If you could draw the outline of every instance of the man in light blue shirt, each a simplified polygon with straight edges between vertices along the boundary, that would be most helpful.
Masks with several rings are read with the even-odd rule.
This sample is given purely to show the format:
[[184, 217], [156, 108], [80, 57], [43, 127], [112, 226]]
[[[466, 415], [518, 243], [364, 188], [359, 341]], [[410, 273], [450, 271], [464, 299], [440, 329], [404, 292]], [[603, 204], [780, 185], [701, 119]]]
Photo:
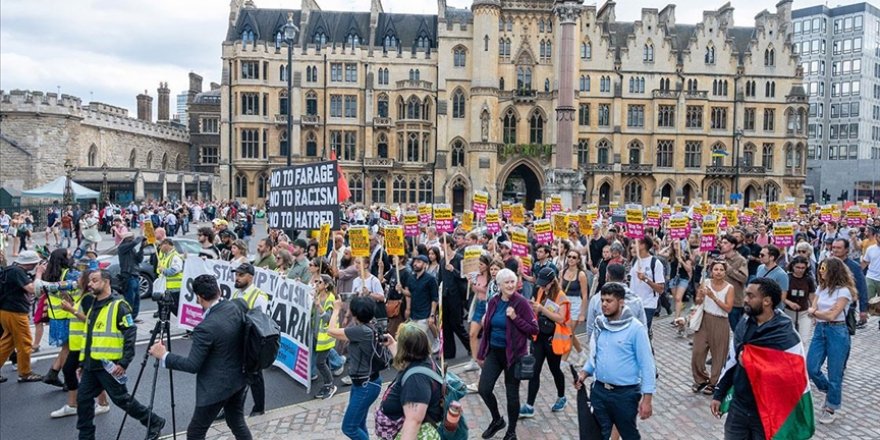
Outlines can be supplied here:
[[[772, 244], [768, 244], [763, 247], [760, 252], [759, 257], [761, 263], [757, 269], [756, 274], [756, 278], [769, 278], [775, 281], [780, 286], [782, 293], [784, 299], [789, 289], [789, 278], [788, 274], [782, 267], [778, 265], [778, 261], [781, 255], [780, 249], [776, 246]], [[786, 306], [783, 301], [777, 308], [781, 310]]]
[[[647, 319], [641, 299], [636, 295], [626, 286], [624, 278], [626, 271], [625, 267], [620, 264], [609, 264], [606, 269], [606, 283], [614, 282], [623, 285], [626, 290], [625, 303], [626, 307], [629, 308], [635, 318], [639, 320], [643, 325], [647, 326]], [[586, 332], [587, 340], [589, 341], [595, 328], [596, 322], [596, 318], [602, 314], [601, 307], [601, 295], [594, 295], [589, 301], [586, 320]]]
[[626, 290], [623, 285], [616, 283], [606, 283], [601, 290], [601, 306], [603, 315], [596, 319], [596, 328], [590, 340], [590, 358], [579, 375], [578, 389], [587, 376], [592, 376], [596, 379], [592, 387], [592, 408], [601, 428], [603, 438], [608, 439], [615, 425], [622, 439], [641, 439], [636, 423], [636, 414], [643, 420], [652, 416], [652, 397], [656, 390], [655, 375], [655, 365], [646, 327], [634, 317], [632, 312], [625, 304]]

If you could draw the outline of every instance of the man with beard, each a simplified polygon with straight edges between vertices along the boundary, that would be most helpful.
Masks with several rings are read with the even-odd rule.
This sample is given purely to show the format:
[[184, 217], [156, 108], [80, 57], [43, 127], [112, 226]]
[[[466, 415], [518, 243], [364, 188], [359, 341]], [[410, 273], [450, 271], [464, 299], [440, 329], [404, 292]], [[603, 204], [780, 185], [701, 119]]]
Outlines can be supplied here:
[[218, 259], [220, 255], [220, 251], [214, 243], [215, 239], [215, 234], [212, 228], [206, 226], [198, 229], [197, 238], [201, 246], [201, 250], [199, 252], [199, 257], [206, 260], [211, 259]]
[[413, 275], [403, 279], [402, 283], [397, 283], [397, 291], [406, 297], [406, 317], [411, 320], [427, 334], [433, 353], [439, 350], [439, 341], [431, 327], [436, 328], [436, 319], [438, 300], [438, 286], [436, 278], [426, 271], [430, 259], [424, 255], [419, 255], [412, 260]]
[[287, 278], [297, 280], [303, 283], [308, 283], [310, 279], [310, 274], [308, 270], [308, 260], [306, 256], [308, 245], [308, 243], [302, 238], [294, 240], [292, 250], [292, 255], [294, 258], [293, 266], [289, 270], [287, 274]]
[[748, 275], [747, 260], [735, 249], [739, 242], [733, 235], [727, 234], [721, 238], [719, 246], [721, 257], [727, 262], [728, 268], [725, 280], [733, 286], [734, 292], [734, 307], [728, 315], [728, 318], [731, 329], [735, 331], [736, 326], [743, 314], [743, 309], [744, 285], [747, 281]]
[[223, 231], [218, 232], [221, 242], [217, 246], [219, 253], [220, 259], [224, 261], [231, 261], [231, 251], [232, 245], [235, 239], [235, 235], [230, 231], [226, 230], [221, 230]]
[[[232, 295], [232, 299], [241, 298], [246, 304], [249, 310], [256, 308], [268, 313], [268, 304], [269, 298], [267, 294], [253, 285], [253, 281], [255, 273], [255, 269], [253, 265], [249, 263], [243, 263], [234, 270], [235, 276], [235, 281], [234, 285], [236, 289]], [[250, 416], [261, 415], [265, 412], [265, 386], [262, 372], [261, 371], [248, 378], [253, 396], [254, 404]]]
[[254, 265], [258, 267], [274, 271], [277, 267], [275, 258], [272, 252], [273, 246], [272, 242], [268, 238], [259, 239], [257, 246], [257, 257], [254, 262]]
[[640, 439], [635, 416], [645, 420], [652, 415], [652, 397], [656, 390], [655, 365], [646, 327], [637, 319], [626, 305], [626, 288], [620, 283], [610, 282], [601, 289], [601, 303], [602, 315], [596, 319], [596, 328], [590, 339], [590, 355], [575, 385], [578, 390], [589, 375], [595, 377], [591, 393], [592, 409], [601, 429], [603, 438], [609, 438], [615, 425], [622, 439]]
[[[768, 278], [756, 278], [747, 286], [744, 299], [744, 311], [747, 319], [740, 320], [734, 332], [733, 349], [728, 355], [727, 364], [715, 389], [710, 407], [712, 414], [721, 418], [721, 402], [727, 397], [731, 387], [735, 389], [725, 424], [725, 439], [765, 439], [765, 433], [754, 392], [777, 392], [781, 389], [767, 390], [753, 389], [746, 366], [743, 362], [743, 352], [747, 346], [774, 348], [800, 345], [799, 338], [790, 320], [782, 313], [775, 310], [782, 299], [781, 289], [776, 282]], [[790, 369], [792, 376], [791, 381], [774, 379], [774, 387], [799, 386], [794, 395], [803, 394], [805, 378], [798, 378], [798, 369]]]

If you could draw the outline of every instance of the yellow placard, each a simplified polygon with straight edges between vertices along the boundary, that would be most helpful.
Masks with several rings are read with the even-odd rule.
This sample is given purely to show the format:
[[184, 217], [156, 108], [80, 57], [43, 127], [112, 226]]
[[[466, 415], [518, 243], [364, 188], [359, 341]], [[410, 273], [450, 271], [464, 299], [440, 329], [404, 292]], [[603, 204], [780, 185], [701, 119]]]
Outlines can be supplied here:
[[712, 235], [716, 235], [718, 232], [718, 218], [712, 215], [708, 215], [703, 218], [702, 227], [702, 234], [705, 236]]
[[582, 211], [578, 212], [578, 226], [580, 234], [586, 237], [592, 236], [593, 232], [593, 227], [592, 220], [589, 213]]
[[150, 220], [145, 220], [143, 223], [144, 236], [148, 244], [153, 245], [157, 242], [156, 241], [154, 226]]
[[652, 207], [647, 209], [647, 218], [652, 219], [660, 219], [661, 217], [661, 212], [660, 208], [656, 207]]
[[560, 212], [555, 212], [552, 217], [553, 227], [553, 233], [556, 238], [568, 238], [568, 214]]
[[669, 201], [669, 197], [662, 197], [661, 200], [661, 205], [668, 205]]
[[644, 223], [644, 219], [643, 214], [641, 208], [626, 208], [626, 223], [640, 224]]
[[318, 246], [318, 256], [324, 256], [327, 254], [331, 227], [330, 223], [322, 223], [319, 235]]
[[682, 204], [678, 203], [677, 203], [673, 205], [673, 212], [682, 212], [683, 208]]
[[773, 235], [776, 236], [781, 237], [794, 236], [794, 227], [792, 223], [776, 223], [773, 227]]
[[779, 205], [775, 203], [771, 203], [769, 206], [768, 214], [769, 212], [769, 218], [772, 220], [776, 220], [780, 219], [780, 212]]
[[617, 201], [611, 201], [609, 205], [610, 209], [613, 210], [617, 209], [619, 206], [619, 202]]
[[672, 207], [668, 205], [664, 205], [661, 209], [661, 213], [662, 215], [671, 216], [672, 212]]
[[462, 213], [462, 222], [461, 226], [464, 231], [469, 232], [473, 230], [474, 224], [474, 212], [467, 210]]
[[533, 262], [531, 256], [528, 255], [519, 257], [521, 265], [520, 266], [520, 273], [524, 275], [530, 276], [534, 274], [532, 274], [532, 270]]
[[474, 194], [473, 199], [473, 203], [476, 204], [480, 204], [485, 206], [488, 205], [488, 193], [483, 191], [476, 191]]
[[429, 204], [419, 204], [418, 207], [418, 211], [419, 215], [426, 215], [430, 217], [432, 213], [432, 206]]
[[544, 219], [539, 219], [534, 221], [533, 228], [535, 235], [539, 237], [544, 236], [552, 232], [552, 228], [550, 220]]
[[512, 243], [521, 245], [528, 246], [528, 238], [526, 229], [518, 227], [512, 228], [510, 232], [510, 236]]
[[502, 201], [501, 206], [502, 214], [506, 212], [510, 212], [512, 206], [510, 202], [505, 202], [507, 201], [503, 202]]
[[520, 225], [524, 224], [525, 220], [524, 208], [521, 203], [511, 205], [511, 217], [510, 221], [514, 224]]
[[550, 203], [552, 207], [556, 207], [553, 209], [562, 209], [562, 199], [561, 195], [557, 194], [552, 194], [550, 198]]
[[678, 217], [679, 216], [674, 216], [669, 219], [669, 229], [686, 229], [688, 221], [687, 217], [682, 216]]
[[418, 222], [419, 218], [417, 213], [412, 212], [408, 212], [404, 214], [404, 225], [407, 226], [414, 226], [418, 224]]
[[494, 224], [499, 222], [499, 214], [498, 210], [487, 210], [486, 215], [486, 223], [489, 224]]
[[435, 221], [436, 220], [452, 220], [453, 216], [452, 210], [449, 205], [435, 205], [433, 211]]
[[544, 218], [544, 211], [545, 209], [543, 200], [535, 200], [534, 205], [533, 213], [534, 213], [535, 218]]
[[405, 256], [404, 233], [403, 227], [399, 225], [387, 225], [384, 227], [385, 249], [388, 255], [395, 256]]
[[348, 229], [349, 239], [352, 255], [354, 257], [370, 257], [369, 232], [367, 226], [356, 225], [358, 226], [352, 226]]
[[737, 208], [733, 208], [729, 210], [728, 222], [729, 226], [733, 227], [737, 227], [739, 224], [739, 209]]

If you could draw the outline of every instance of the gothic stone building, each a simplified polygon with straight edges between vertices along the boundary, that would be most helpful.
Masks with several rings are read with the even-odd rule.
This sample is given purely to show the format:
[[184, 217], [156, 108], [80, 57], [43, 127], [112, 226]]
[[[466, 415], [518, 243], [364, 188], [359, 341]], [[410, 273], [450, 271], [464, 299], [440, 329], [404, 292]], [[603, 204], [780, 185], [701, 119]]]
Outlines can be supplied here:
[[[745, 202], [802, 197], [806, 156], [806, 101], [798, 59], [791, 51], [791, 0], [781, 0], [774, 13], [762, 10], [751, 27], [735, 27], [730, 3], [705, 14], [698, 24], [677, 24], [674, 4], [660, 10], [643, 8], [640, 21], [617, 22], [613, 0], [599, 7], [582, 5], [576, 0], [475, 0], [469, 10], [450, 7], [438, 0], [438, 15], [384, 13], [380, 0], [373, 0], [370, 11], [323, 11], [314, 0], [303, 0], [300, 10], [258, 9], [252, 1], [233, 0], [223, 58], [220, 171], [224, 194], [259, 205], [266, 194], [269, 169], [284, 164], [289, 147], [295, 162], [316, 161], [334, 149], [348, 178], [356, 202], [396, 204], [427, 201], [451, 203], [457, 212], [468, 207], [473, 191], [488, 190], [491, 200], [523, 200], [528, 205], [555, 189], [554, 170], [575, 174], [571, 203], [658, 202], [664, 197], [686, 203], [699, 199], [722, 203], [737, 193]], [[287, 96], [287, 47], [282, 30], [289, 18], [299, 28], [293, 42], [292, 96]], [[288, 112], [293, 119], [292, 133], [285, 132]]]

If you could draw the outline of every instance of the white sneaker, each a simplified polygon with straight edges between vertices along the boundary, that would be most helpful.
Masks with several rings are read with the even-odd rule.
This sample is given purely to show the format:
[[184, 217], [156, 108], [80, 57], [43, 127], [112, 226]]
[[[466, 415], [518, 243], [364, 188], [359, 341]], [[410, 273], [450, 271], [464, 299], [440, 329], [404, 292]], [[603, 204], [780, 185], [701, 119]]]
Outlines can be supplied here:
[[347, 386], [351, 386], [352, 385], [352, 381], [350, 377], [351, 376], [343, 376], [341, 380], [342, 383]]
[[479, 365], [473, 360], [470, 361], [470, 362], [466, 364], [463, 370], [465, 372], [476, 371], [480, 369]]
[[471, 383], [473, 384], [468, 384], [466, 385], [466, 389], [468, 393], [478, 393], [478, 384], [476, 383]]
[[73, 416], [77, 414], [77, 408], [70, 406], [66, 404], [59, 409], [50, 413], [50, 418], [60, 418], [69, 416]]
[[110, 405], [101, 405], [97, 403], [96, 402], [95, 409], [95, 415], [99, 415], [107, 413], [111, 410]]
[[833, 423], [836, 419], [836, 414], [823, 409], [822, 413], [819, 418], [818, 421], [823, 424], [829, 424]]

